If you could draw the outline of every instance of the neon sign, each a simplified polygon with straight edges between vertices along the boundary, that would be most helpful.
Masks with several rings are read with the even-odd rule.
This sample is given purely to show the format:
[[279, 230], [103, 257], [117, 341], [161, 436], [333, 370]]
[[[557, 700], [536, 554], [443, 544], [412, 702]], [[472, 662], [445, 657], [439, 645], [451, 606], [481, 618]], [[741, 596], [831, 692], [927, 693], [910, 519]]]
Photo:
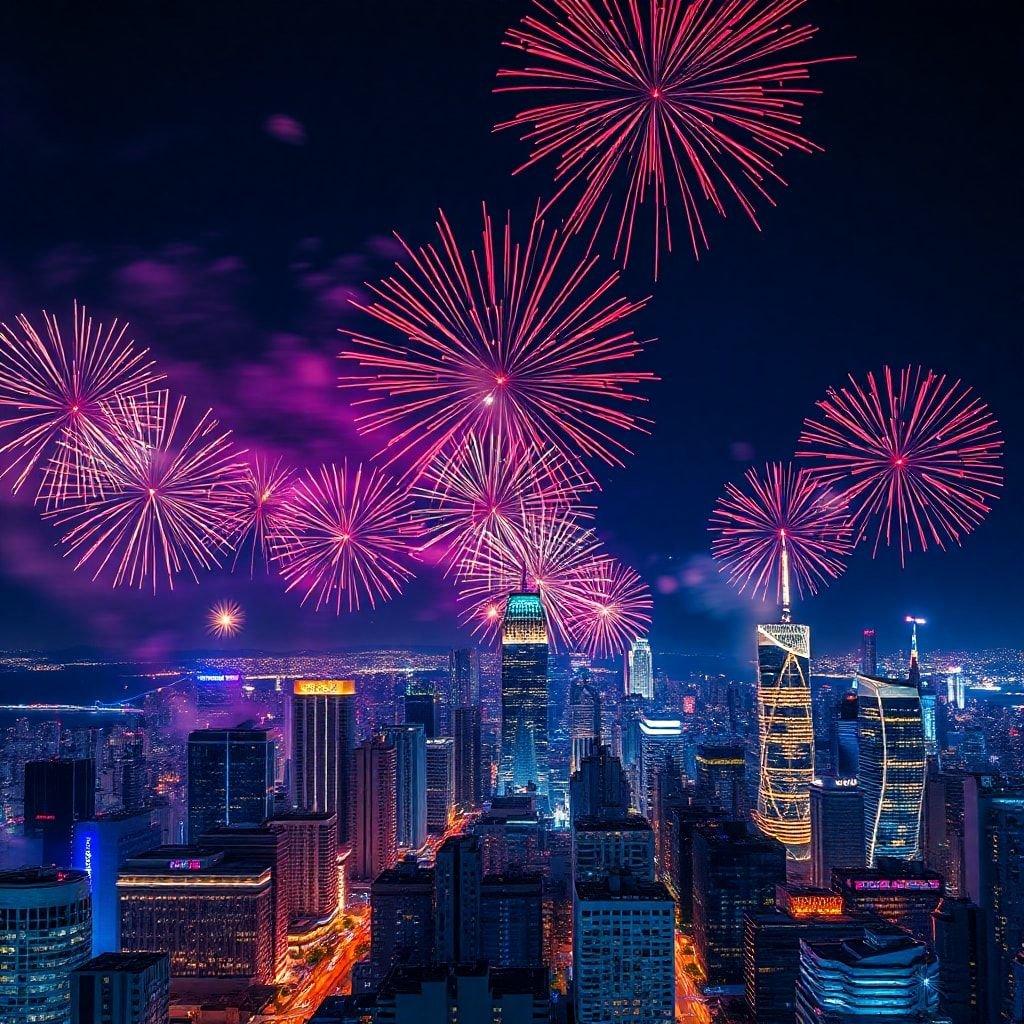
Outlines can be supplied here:
[[853, 888], [858, 891], [937, 891], [941, 889], [942, 883], [937, 879], [873, 879], [871, 880], [857, 880], [853, 882]]
[[168, 863], [168, 869], [172, 871], [194, 871], [201, 870], [203, 862], [199, 859], [189, 858], [184, 859], [171, 859]]

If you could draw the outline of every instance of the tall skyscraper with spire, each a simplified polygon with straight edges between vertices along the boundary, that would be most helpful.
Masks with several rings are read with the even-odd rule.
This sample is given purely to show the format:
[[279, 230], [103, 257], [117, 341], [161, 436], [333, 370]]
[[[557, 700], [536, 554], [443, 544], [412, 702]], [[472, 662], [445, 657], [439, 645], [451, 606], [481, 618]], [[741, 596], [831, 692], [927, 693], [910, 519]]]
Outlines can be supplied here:
[[758, 801], [754, 819], [762, 832], [784, 844], [790, 861], [808, 863], [810, 852], [810, 789], [814, 774], [814, 738], [809, 664], [810, 654], [810, 627], [791, 622], [791, 610], [788, 553], [783, 535], [781, 560], [782, 608], [779, 623], [757, 625], [759, 767]]
[[[509, 595], [504, 614], [502, 632], [502, 716], [501, 749], [497, 790], [500, 795], [533, 783], [541, 797], [549, 796], [548, 718], [548, 686], [547, 682], [548, 640], [546, 616], [539, 593], [520, 591]], [[536, 776], [527, 780], [526, 775]]]

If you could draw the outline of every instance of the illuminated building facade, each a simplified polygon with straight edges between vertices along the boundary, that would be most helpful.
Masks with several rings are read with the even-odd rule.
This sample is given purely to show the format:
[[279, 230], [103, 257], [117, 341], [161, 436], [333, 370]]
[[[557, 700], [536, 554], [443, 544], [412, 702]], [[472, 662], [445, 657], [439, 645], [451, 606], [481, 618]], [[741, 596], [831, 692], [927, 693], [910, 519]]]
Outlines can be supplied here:
[[76, 969], [72, 976], [72, 1024], [167, 1024], [169, 1011], [169, 957], [162, 953], [127, 953], [105, 952]]
[[335, 815], [337, 824], [337, 841], [339, 846], [346, 846], [352, 842], [354, 810], [355, 762], [355, 683], [351, 680], [295, 680], [291, 701], [291, 731], [293, 800], [298, 809], [314, 813]]
[[465, 648], [451, 650], [449, 661], [450, 686], [453, 698], [457, 706], [474, 706], [480, 703], [480, 675], [479, 652], [474, 648]]
[[148, 813], [110, 815], [77, 822], [74, 827], [71, 866], [85, 872], [89, 877], [93, 901], [92, 956], [120, 949], [120, 939], [116, 884], [120, 867], [127, 859], [160, 845], [160, 831]]
[[[546, 617], [539, 593], [511, 593], [507, 599], [502, 630], [502, 717], [501, 748], [497, 792], [501, 794], [514, 790], [515, 770], [518, 762], [522, 786], [524, 765], [534, 764], [536, 778], [527, 781], [535, 783], [539, 796], [547, 797], [549, 793], [548, 720], [548, 641]], [[532, 754], [527, 755], [522, 749], [525, 741], [532, 745]]]
[[259, 825], [272, 815], [275, 777], [274, 741], [269, 731], [264, 729], [239, 728], [198, 730], [189, 734], [187, 749], [188, 781], [188, 836], [193, 841], [215, 827], [227, 825]]
[[93, 758], [52, 758], [45, 760], [26, 762], [24, 770], [24, 800], [25, 834], [41, 838], [43, 863], [65, 868], [71, 863], [73, 829], [77, 821], [94, 817], [95, 810], [96, 770]]
[[811, 836], [811, 884], [824, 889], [831, 887], [833, 868], [862, 868], [865, 862], [864, 849], [864, 819], [863, 798], [856, 779], [840, 779], [825, 777], [813, 781], [810, 792]]
[[443, 834], [448, 826], [455, 802], [455, 740], [451, 737], [440, 737], [426, 740], [426, 817], [428, 833]]
[[668, 770], [681, 780], [687, 758], [687, 739], [680, 719], [648, 719], [644, 716], [639, 722], [638, 791], [636, 795], [640, 811], [653, 820], [657, 815], [658, 778]]
[[872, 915], [907, 930], [922, 942], [931, 942], [931, 920], [933, 912], [945, 894], [945, 886], [942, 876], [925, 868], [923, 864], [884, 859], [876, 869], [856, 869], [838, 868], [833, 872], [832, 888], [842, 896], [846, 910], [851, 914]]
[[601, 744], [601, 703], [599, 694], [587, 677], [573, 679], [571, 687], [569, 709], [570, 747], [570, 776], [578, 770], [583, 759]]
[[947, 702], [950, 706], [962, 711], [966, 706], [966, 683], [963, 668], [958, 666], [948, 668], [946, 678]]
[[354, 880], [371, 881], [382, 871], [394, 866], [397, 861], [397, 818], [396, 814], [397, 756], [395, 747], [378, 735], [367, 740], [355, 750], [355, 813], [351, 875]]
[[614, 873], [601, 880], [576, 881], [574, 890], [573, 963], [575, 1020], [581, 1024], [605, 1024], [610, 1021], [625, 1024], [669, 1024], [675, 1020], [675, 906], [667, 889], [660, 883], [638, 881], [628, 874]]
[[394, 747], [396, 758], [396, 783], [395, 794], [397, 841], [399, 847], [414, 850], [420, 849], [427, 841], [427, 787], [426, 738], [422, 725], [409, 723], [389, 726], [384, 730], [386, 740]]
[[866, 628], [862, 631], [861, 644], [860, 669], [861, 674], [874, 677], [877, 673], [877, 652], [876, 631], [870, 628]]
[[286, 834], [288, 843], [287, 876], [284, 883], [288, 886], [289, 933], [301, 934], [328, 922], [335, 917], [339, 909], [340, 882], [337, 849], [337, 831], [335, 815], [298, 812], [275, 816], [269, 826]]
[[609, 873], [627, 871], [638, 880], [651, 882], [655, 881], [655, 853], [654, 834], [649, 822], [641, 816], [633, 814], [620, 819], [576, 818], [572, 832], [573, 876], [585, 880], [606, 877]]
[[796, 992], [796, 1024], [854, 1024], [861, 1021], [877, 1024], [925, 1024], [935, 1020], [938, 1009], [937, 961], [924, 944], [909, 937], [899, 929], [881, 926], [864, 928], [862, 937], [838, 941], [802, 942], [800, 949], [800, 974]]
[[882, 856], [916, 861], [920, 856], [920, 838], [926, 770], [926, 759], [920, 693], [913, 683], [858, 675], [858, 723], [860, 746], [858, 779], [864, 802], [865, 858], [870, 867]]
[[71, 1009], [71, 973], [90, 957], [92, 908], [88, 877], [83, 871], [33, 867], [0, 872], [0, 1020], [7, 1024], [69, 1024]]
[[167, 952], [169, 956], [172, 978], [231, 978], [250, 984], [272, 984], [277, 976], [274, 955], [272, 870], [266, 866], [226, 860], [223, 851], [167, 846], [129, 860], [121, 869], [118, 886], [123, 952]]
[[628, 655], [628, 667], [626, 693], [644, 700], [654, 700], [654, 685], [652, 653], [649, 641], [643, 638], [637, 638], [631, 645]]
[[810, 786], [814, 776], [814, 744], [812, 702], [809, 671], [810, 627], [785, 622], [757, 626], [759, 765], [758, 799], [755, 820], [764, 834], [784, 844], [790, 860], [807, 861], [810, 849]]
[[727, 816], [738, 820], [746, 817], [748, 806], [746, 795], [746, 760], [744, 747], [738, 744], [698, 746], [695, 759], [696, 767], [696, 794], [699, 799], [709, 802], [721, 808]]

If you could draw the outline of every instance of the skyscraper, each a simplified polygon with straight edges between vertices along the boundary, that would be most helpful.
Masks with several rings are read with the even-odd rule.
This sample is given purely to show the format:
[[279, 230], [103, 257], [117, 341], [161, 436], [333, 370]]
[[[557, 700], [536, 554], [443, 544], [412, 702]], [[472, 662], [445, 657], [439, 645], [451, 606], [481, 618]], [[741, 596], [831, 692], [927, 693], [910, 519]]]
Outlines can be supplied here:
[[573, 967], [575, 1020], [581, 1024], [602, 1024], [611, 1020], [625, 1024], [670, 1024], [674, 1019], [675, 994], [674, 903], [662, 883], [638, 881], [627, 873], [613, 873], [603, 879], [579, 880], [575, 882], [573, 932]]
[[83, 871], [34, 867], [0, 872], [0, 1020], [7, 1024], [68, 1024], [71, 1011], [71, 972], [88, 960], [91, 948], [91, 902], [88, 877]]
[[789, 860], [800, 862], [809, 858], [810, 830], [809, 792], [814, 773], [814, 739], [809, 669], [810, 649], [810, 628], [790, 622], [784, 609], [783, 622], [757, 626], [758, 683], [757, 694], [760, 763], [756, 821], [762, 832], [786, 845]]
[[570, 809], [572, 819], [583, 818], [625, 818], [629, 812], [631, 800], [631, 791], [619, 758], [613, 756], [608, 746], [601, 746], [583, 758], [577, 771], [572, 777], [570, 787]]
[[353, 680], [295, 680], [291, 701], [292, 773], [295, 806], [311, 813], [336, 815], [338, 844], [344, 846], [352, 842], [354, 810], [355, 686]]
[[26, 762], [24, 772], [24, 804], [25, 834], [39, 836], [42, 841], [42, 859], [44, 863], [64, 867], [71, 865], [73, 829], [77, 821], [92, 818], [95, 812], [95, 761], [91, 758], [53, 758], [47, 760]]
[[638, 638], [632, 643], [628, 656], [628, 667], [626, 693], [644, 700], [654, 700], [654, 685], [652, 655], [651, 648], [648, 640], [644, 638]]
[[418, 724], [422, 726], [426, 738], [431, 739], [440, 735], [440, 709], [437, 695], [433, 693], [407, 693], [403, 699], [404, 707], [404, 716], [406, 724]]
[[863, 797], [856, 779], [839, 779], [824, 777], [813, 781], [810, 792], [811, 836], [811, 884], [823, 889], [831, 888], [833, 868], [862, 868], [865, 862]]
[[414, 855], [407, 855], [394, 867], [383, 871], [372, 883], [370, 893], [371, 917], [371, 959], [373, 978], [379, 982], [391, 967], [401, 964], [430, 964], [434, 958], [434, 871], [420, 865]]
[[334, 814], [297, 811], [278, 815], [269, 823], [271, 827], [287, 835], [289, 854], [287, 861], [288, 902], [290, 915], [289, 933], [300, 933], [314, 929], [330, 921], [339, 911], [339, 869], [337, 847], [337, 828]]
[[657, 815], [657, 790], [659, 777], [668, 769], [678, 778], [682, 779], [687, 757], [687, 739], [680, 719], [648, 719], [644, 717], [639, 722], [640, 742], [637, 803], [642, 813], [653, 820]]
[[857, 714], [858, 703], [857, 694], [853, 691], [845, 692], [836, 704], [830, 724], [830, 742], [832, 766], [832, 775], [839, 779], [849, 779], [856, 778], [859, 761], [859, 748]]
[[88, 961], [72, 973], [72, 1024], [167, 1024], [169, 1003], [169, 957], [163, 953], [131, 953], [105, 952]]
[[441, 835], [447, 829], [450, 815], [455, 804], [454, 741], [453, 737], [439, 737], [426, 740], [426, 810], [428, 832]]
[[979, 907], [969, 900], [944, 897], [932, 914], [932, 946], [939, 960], [938, 983], [940, 1011], [949, 1018], [951, 1024], [976, 1024], [987, 1020], [985, 976], [986, 938], [984, 931], [985, 916]]
[[[539, 795], [546, 798], [549, 792], [547, 663], [548, 659], [547, 622], [540, 596], [535, 593], [513, 593], [507, 598], [502, 631], [502, 718], [501, 751], [497, 789], [499, 794], [514, 790], [514, 771], [518, 762], [522, 782], [523, 765], [536, 764], [534, 781]], [[526, 755], [522, 749], [524, 742], [532, 744], [532, 755]], [[520, 739], [517, 759], [517, 734]]]
[[543, 903], [542, 876], [539, 872], [529, 873], [514, 869], [506, 873], [488, 875], [482, 879], [480, 891], [481, 940], [480, 959], [495, 967], [540, 967], [543, 963]]
[[481, 888], [483, 873], [483, 858], [480, 840], [474, 835], [461, 835], [448, 838], [438, 850], [435, 863], [435, 955], [438, 962], [450, 965], [473, 963], [479, 959], [481, 944]]
[[454, 744], [455, 798], [458, 805], [464, 807], [480, 807], [484, 797], [484, 767], [482, 759], [481, 714], [479, 706], [463, 706], [454, 711]]
[[947, 668], [946, 686], [947, 690], [947, 702], [949, 706], [962, 710], [966, 707], [966, 690], [964, 672], [960, 666]]
[[577, 771], [583, 758], [599, 745], [601, 740], [601, 704], [600, 697], [596, 689], [590, 682], [588, 676], [574, 678], [571, 686], [569, 708], [570, 754], [570, 775]]
[[355, 808], [353, 838], [352, 879], [371, 882], [383, 870], [393, 867], [397, 860], [397, 821], [396, 812], [397, 756], [395, 747], [382, 737], [376, 736], [363, 742], [355, 751]]
[[877, 663], [876, 630], [866, 627], [862, 632], [860, 662], [860, 671], [862, 675], [873, 676], [877, 675]]
[[405, 723], [386, 727], [384, 732], [386, 739], [396, 750], [396, 786], [395, 797], [398, 846], [412, 850], [418, 850], [425, 844], [427, 837], [427, 788], [426, 741], [423, 726], [418, 724]]
[[606, 877], [612, 873], [627, 871], [638, 880], [651, 882], [655, 881], [655, 853], [654, 834], [649, 822], [640, 815], [633, 814], [622, 818], [576, 818], [572, 831], [573, 877], [581, 879], [597, 879]]
[[835, 868], [833, 874], [831, 887], [842, 895], [845, 909], [852, 914], [877, 917], [907, 931], [920, 941], [930, 943], [932, 934], [932, 914], [945, 892], [942, 876], [925, 868], [921, 863], [883, 858], [876, 868]]
[[479, 652], [474, 648], [463, 648], [450, 651], [449, 668], [451, 679], [451, 690], [457, 706], [479, 706], [480, 698], [479, 675]]
[[860, 748], [858, 779], [864, 802], [865, 855], [867, 865], [872, 866], [880, 856], [914, 860], [920, 858], [920, 838], [926, 765], [920, 696], [914, 683], [858, 675], [858, 721]]
[[225, 730], [201, 730], [189, 733], [187, 750], [188, 776], [188, 835], [192, 841], [215, 827], [225, 825], [258, 825], [272, 816], [274, 787], [274, 740], [266, 729], [238, 728]]
[[746, 782], [745, 778], [746, 764], [744, 747], [740, 744], [707, 744], [699, 746], [696, 753], [696, 798], [711, 802], [721, 808], [728, 817], [739, 820], [747, 817]]

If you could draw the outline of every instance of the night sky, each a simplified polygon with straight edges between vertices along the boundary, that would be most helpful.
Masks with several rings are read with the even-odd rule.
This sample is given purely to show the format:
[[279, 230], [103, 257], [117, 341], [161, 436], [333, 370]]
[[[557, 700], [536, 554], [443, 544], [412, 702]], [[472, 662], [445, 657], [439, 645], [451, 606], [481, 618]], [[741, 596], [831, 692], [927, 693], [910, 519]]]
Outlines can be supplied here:
[[[356, 324], [347, 301], [390, 267], [395, 228], [413, 243], [429, 240], [439, 205], [466, 239], [478, 235], [480, 201], [524, 223], [550, 182], [545, 168], [510, 177], [526, 151], [513, 132], [491, 135], [491, 125], [515, 111], [515, 100], [491, 93], [504, 29], [529, 9], [526, 0], [371, 1], [323, 4], [8, 4], [0, 17], [4, 45], [0, 65], [0, 320], [44, 307], [68, 316], [75, 297], [99, 314], [125, 316], [167, 370], [171, 385], [216, 413], [245, 440], [318, 459], [368, 455], [373, 445], [355, 435], [344, 395], [334, 387], [341, 326]], [[805, 10], [821, 28], [815, 54], [857, 54], [856, 62], [821, 66], [814, 75], [825, 94], [811, 103], [805, 129], [827, 152], [784, 157], [778, 208], [763, 208], [760, 234], [734, 209], [727, 222], [708, 215], [713, 249], [697, 263], [683, 246], [666, 261], [656, 286], [642, 257], [627, 269], [621, 287], [630, 296], [654, 295], [636, 323], [639, 335], [658, 338], [640, 359], [664, 379], [650, 391], [653, 436], [636, 435], [626, 469], [603, 472], [597, 525], [612, 551], [636, 567], [657, 590], [653, 642], [661, 649], [746, 652], [756, 606], [727, 592], [708, 564], [707, 514], [723, 484], [754, 461], [790, 457], [804, 415], [845, 374], [916, 361], [966, 380], [989, 402], [1005, 430], [1007, 486], [993, 513], [961, 549], [917, 555], [902, 572], [896, 553], [858, 550], [845, 577], [797, 611], [823, 649], [849, 649], [864, 625], [877, 627], [882, 649], [899, 645], [907, 611], [929, 617], [926, 644], [940, 648], [1021, 645], [1024, 495], [1020, 281], [1019, 4], [813, 0]], [[204, 644], [204, 611], [215, 599], [236, 598], [248, 611], [248, 629], [234, 645], [280, 649], [378, 642], [447, 643], [459, 636], [451, 587], [429, 568], [399, 601], [375, 613], [348, 617], [302, 610], [278, 581], [214, 575], [165, 597], [116, 592], [73, 575], [31, 507], [4, 494], [0, 535], [0, 646], [55, 649], [83, 643], [151, 655]]]

